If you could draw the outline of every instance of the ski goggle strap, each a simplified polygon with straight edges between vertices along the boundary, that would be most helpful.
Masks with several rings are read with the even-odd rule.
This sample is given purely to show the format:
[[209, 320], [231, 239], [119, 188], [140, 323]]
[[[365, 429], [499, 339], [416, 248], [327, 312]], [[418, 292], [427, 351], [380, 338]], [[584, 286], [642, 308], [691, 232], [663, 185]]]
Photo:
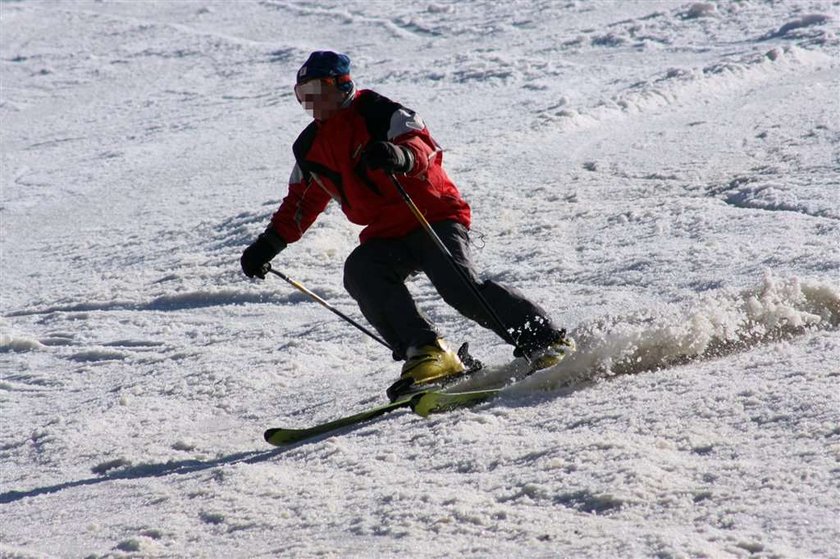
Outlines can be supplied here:
[[297, 99], [301, 104], [308, 98], [323, 93], [325, 87], [333, 87], [350, 82], [352, 79], [349, 74], [343, 75], [344, 76], [318, 78], [294, 85], [294, 91]]

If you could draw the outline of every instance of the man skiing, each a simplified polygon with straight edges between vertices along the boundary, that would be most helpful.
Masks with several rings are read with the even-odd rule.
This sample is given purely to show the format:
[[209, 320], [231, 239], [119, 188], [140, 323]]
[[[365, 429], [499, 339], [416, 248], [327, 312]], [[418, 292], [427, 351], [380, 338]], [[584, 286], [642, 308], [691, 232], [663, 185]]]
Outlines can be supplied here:
[[[466, 366], [417, 307], [404, 282], [408, 276], [423, 271], [447, 304], [516, 346], [515, 353], [548, 364], [568, 346], [564, 330], [556, 328], [543, 309], [526, 299], [521, 293], [491, 280], [480, 281], [471, 261], [469, 246], [470, 209], [442, 167], [443, 154], [420, 117], [413, 111], [370, 90], [358, 90], [350, 76], [350, 60], [346, 55], [328, 51], [313, 51], [298, 72], [294, 91], [298, 100], [314, 119], [292, 145], [296, 162], [290, 178], [288, 192], [265, 231], [242, 253], [241, 264], [245, 276], [264, 279], [270, 261], [290, 243], [298, 240], [332, 199], [337, 201], [350, 222], [365, 226], [360, 235], [360, 245], [346, 258], [343, 284], [366, 318], [392, 347], [395, 360], [405, 360], [400, 377], [414, 385], [437, 382], [462, 373]], [[456, 273], [448, 256], [433, 242], [392, 182], [394, 174], [464, 273]], [[479, 292], [496, 316], [491, 315], [475, 293]]]

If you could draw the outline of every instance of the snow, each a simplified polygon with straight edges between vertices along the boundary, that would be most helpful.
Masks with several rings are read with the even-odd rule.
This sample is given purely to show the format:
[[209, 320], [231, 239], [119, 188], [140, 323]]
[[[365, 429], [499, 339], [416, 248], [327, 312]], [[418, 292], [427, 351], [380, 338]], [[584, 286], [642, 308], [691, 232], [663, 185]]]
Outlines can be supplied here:
[[[0, 1], [0, 143], [2, 150], [0, 225], [0, 556], [5, 557], [712, 557], [839, 557], [840, 364], [840, 247], [838, 2], [831, 0], [708, 2], [659, 1], [473, 2], [143, 1]], [[384, 349], [277, 278], [249, 282], [239, 272], [238, 255], [263, 228], [282, 196], [293, 163], [290, 145], [308, 120], [291, 92], [294, 73], [311, 50], [338, 49], [351, 55], [355, 80], [418, 110], [445, 151], [446, 167], [474, 209], [475, 260], [481, 269], [542, 303], [577, 338], [578, 353], [480, 406], [424, 419], [405, 412], [289, 449], [272, 449], [260, 437], [267, 426], [302, 427], [377, 404], [399, 371]], [[342, 261], [356, 245], [358, 230], [332, 205], [304, 238], [277, 257], [274, 265], [353, 317], [361, 316], [342, 286]], [[476, 356], [494, 366], [510, 361], [510, 347], [442, 304], [421, 276], [409, 288], [450, 341], [470, 340]]]

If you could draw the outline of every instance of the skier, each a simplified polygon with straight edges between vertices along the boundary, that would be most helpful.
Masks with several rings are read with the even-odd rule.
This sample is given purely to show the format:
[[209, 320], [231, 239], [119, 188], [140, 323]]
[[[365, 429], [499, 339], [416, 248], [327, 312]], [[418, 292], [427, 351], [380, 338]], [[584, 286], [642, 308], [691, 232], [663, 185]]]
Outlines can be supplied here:
[[[465, 365], [417, 307], [404, 283], [408, 276], [423, 271], [448, 305], [517, 346], [515, 354], [542, 360], [543, 365], [556, 362], [568, 344], [564, 330], [556, 328], [544, 310], [517, 291], [490, 280], [480, 281], [471, 261], [469, 246], [470, 208], [442, 167], [443, 151], [432, 138], [422, 119], [413, 111], [370, 90], [358, 90], [350, 76], [350, 60], [346, 55], [329, 51], [314, 51], [298, 71], [294, 94], [313, 119], [292, 145], [296, 163], [290, 177], [288, 192], [265, 231], [242, 253], [241, 266], [245, 276], [264, 279], [268, 263], [289, 244], [298, 240], [332, 199], [337, 201], [350, 222], [365, 226], [360, 235], [360, 244], [347, 258], [344, 268], [344, 286], [358, 304], [364, 316], [391, 346], [395, 360], [405, 360], [400, 378], [417, 385], [440, 381], [463, 373]], [[421, 225], [390, 179], [393, 173], [465, 273], [505, 325], [503, 329], [488, 312]]]

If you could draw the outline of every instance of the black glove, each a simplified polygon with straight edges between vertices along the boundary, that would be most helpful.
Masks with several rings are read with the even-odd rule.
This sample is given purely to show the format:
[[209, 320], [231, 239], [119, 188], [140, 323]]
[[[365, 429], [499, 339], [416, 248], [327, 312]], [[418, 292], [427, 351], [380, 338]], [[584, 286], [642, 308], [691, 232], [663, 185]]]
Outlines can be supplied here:
[[414, 160], [413, 154], [407, 147], [384, 141], [377, 141], [368, 145], [362, 155], [362, 159], [367, 166], [372, 169], [381, 169], [386, 172], [391, 173], [397, 172], [404, 173], [408, 172], [413, 168]]
[[286, 242], [275, 232], [271, 229], [267, 229], [264, 233], [260, 234], [256, 240], [243, 252], [240, 261], [242, 269], [245, 275], [250, 278], [257, 277], [263, 280], [269, 268], [266, 264], [286, 247]]

